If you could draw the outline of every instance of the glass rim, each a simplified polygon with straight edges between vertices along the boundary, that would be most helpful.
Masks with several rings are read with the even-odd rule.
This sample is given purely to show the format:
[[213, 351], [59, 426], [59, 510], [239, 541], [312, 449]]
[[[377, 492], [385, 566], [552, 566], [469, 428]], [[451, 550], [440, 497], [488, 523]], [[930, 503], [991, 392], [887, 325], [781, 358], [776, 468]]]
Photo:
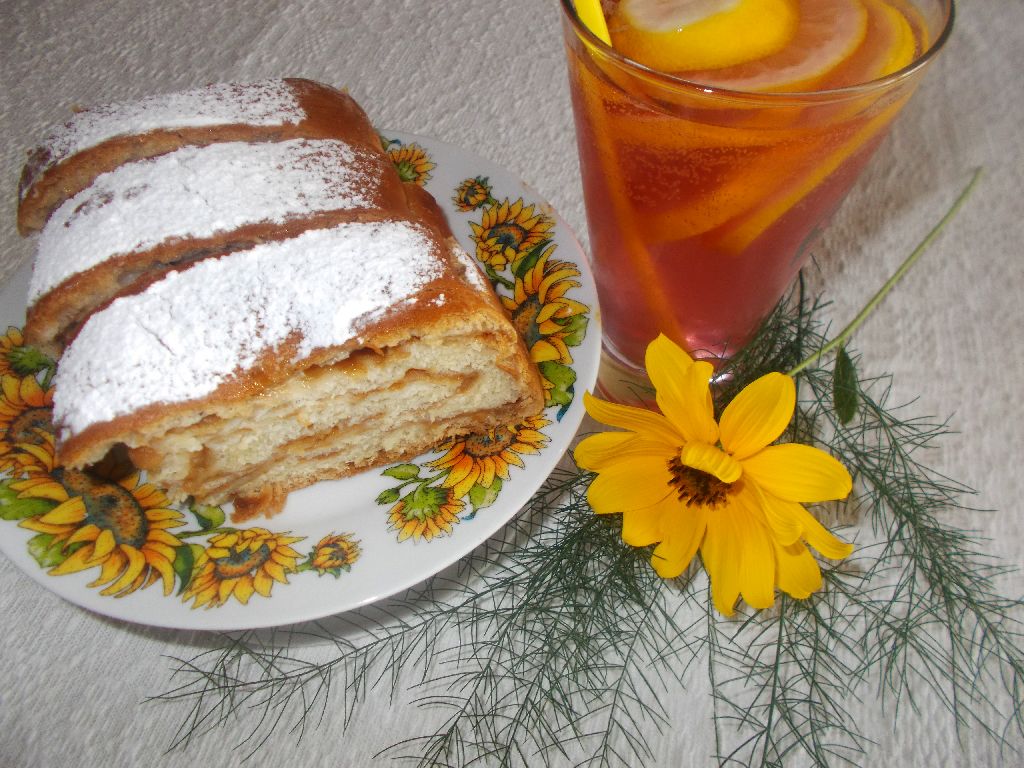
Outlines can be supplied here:
[[930, 46], [909, 64], [898, 70], [882, 77], [838, 88], [802, 91], [761, 91], [732, 89], [682, 78], [648, 66], [627, 57], [597, 37], [582, 21], [577, 13], [574, 0], [559, 0], [565, 17], [571, 23], [574, 33], [588, 46], [618, 66], [667, 88], [698, 90], [705, 96], [739, 100], [756, 99], [779, 104], [796, 101], [826, 101], [850, 99], [883, 89], [912, 76], [930, 63], [944, 46], [952, 34], [955, 16], [955, 0], [940, 0], [948, 6], [948, 13], [943, 27]]

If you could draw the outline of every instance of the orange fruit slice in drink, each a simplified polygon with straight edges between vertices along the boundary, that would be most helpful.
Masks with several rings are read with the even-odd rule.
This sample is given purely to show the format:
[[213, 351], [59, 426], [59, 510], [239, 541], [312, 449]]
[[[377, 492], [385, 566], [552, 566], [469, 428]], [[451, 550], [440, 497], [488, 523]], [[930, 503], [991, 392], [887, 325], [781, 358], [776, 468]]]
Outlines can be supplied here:
[[861, 125], [849, 139], [825, 156], [809, 171], [795, 179], [794, 183], [782, 187], [775, 195], [759, 204], [750, 214], [729, 228], [718, 244], [726, 251], [737, 254], [745, 250], [771, 226], [792, 209], [821, 184], [857, 151], [886, 128], [902, 107], [910, 94], [906, 92], [896, 101], [886, 106], [883, 110]]
[[785, 49], [729, 68], [711, 67], [695, 67], [681, 74], [685, 79], [733, 90], [767, 92], [789, 92], [814, 90], [828, 73], [843, 64], [864, 42], [868, 29], [868, 12], [861, 0], [815, 0], [801, 3], [799, 17], [794, 35]]
[[912, 63], [921, 50], [921, 41], [927, 36], [924, 21], [915, 15], [912, 21], [898, 9], [885, 0], [862, 0], [868, 12], [868, 25], [869, 33], [861, 46], [844, 62], [827, 75], [819, 87], [841, 87], [864, 83], [889, 75]]
[[613, 45], [623, 55], [649, 67], [665, 72], [729, 67], [768, 56], [785, 48], [794, 35], [797, 25], [796, 0], [621, 0], [608, 22]]
[[[910, 95], [910, 91], [897, 92], [899, 97], [864, 122], [843, 142], [834, 148], [805, 173], [785, 177], [786, 183], [780, 184], [772, 197], [767, 199], [749, 215], [729, 229], [721, 244], [727, 250], [737, 253], [745, 249], [772, 225], [814, 190], [869, 141], [886, 129]], [[851, 82], [841, 76], [852, 78], [852, 82], [865, 82], [893, 73], [913, 62], [920, 48], [919, 41], [927, 33], [921, 19], [914, 19], [916, 30], [909, 19], [884, 0], [864, 0], [870, 15], [870, 35], [860, 48], [841, 69], [850, 69], [845, 73], [837, 73], [833, 81], [837, 87]], [[866, 96], [849, 103], [846, 108], [852, 118], [854, 112], [864, 109], [873, 97]]]
[[[665, 197], [672, 200], [672, 205], [658, 205], [653, 193], [645, 200], [632, 196], [646, 239], [652, 243], [662, 243], [694, 237], [718, 228], [737, 217], [758, 209], [766, 198], [772, 198], [780, 182], [795, 167], [806, 166], [817, 148], [811, 143], [794, 140], [762, 148], [747, 148], [725, 153], [710, 148], [690, 155], [685, 162], [690, 171], [686, 179], [680, 179], [671, 166], [672, 156], [666, 157], [667, 163], [660, 186], [655, 186], [659, 180], [656, 170], [647, 172], [647, 185], [653, 187], [653, 192], [669, 190]], [[685, 189], [685, 184], [692, 184], [692, 192]]]

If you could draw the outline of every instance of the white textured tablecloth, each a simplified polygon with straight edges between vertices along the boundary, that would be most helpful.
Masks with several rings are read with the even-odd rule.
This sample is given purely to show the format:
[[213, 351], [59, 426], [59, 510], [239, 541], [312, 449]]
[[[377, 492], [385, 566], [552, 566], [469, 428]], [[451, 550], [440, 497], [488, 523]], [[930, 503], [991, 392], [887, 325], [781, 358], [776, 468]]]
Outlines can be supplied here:
[[[587, 243], [556, 0], [523, 0], [502, 4], [452, 0], [280, 0], [201, 2], [194, 0], [0, 0], [0, 189], [8, 190], [0, 230], [0, 281], [31, 256], [31, 245], [14, 234], [15, 188], [25, 152], [48, 126], [65, 118], [70, 106], [131, 98], [210, 82], [293, 75], [349, 87], [378, 126], [431, 135], [486, 156], [517, 174], [554, 205]], [[817, 284], [833, 302], [835, 323], [845, 323], [945, 209], [977, 165], [987, 169], [983, 183], [962, 213], [856, 337], [866, 372], [892, 372], [897, 401], [920, 396], [913, 410], [922, 415], [952, 416], [956, 432], [928, 457], [929, 463], [980, 491], [972, 503], [993, 513], [962, 514], [957, 521], [991, 539], [987, 546], [1008, 565], [1020, 566], [1024, 548], [1024, 421], [1020, 407], [1023, 370], [1024, 212], [1024, 3], [1019, 0], [960, 0], [955, 36], [843, 208], [818, 253]], [[0, 766], [48, 768], [63, 765], [227, 766], [240, 764], [245, 753], [230, 750], [240, 731], [200, 740], [183, 752], [164, 753], [182, 714], [142, 700], [168, 688], [169, 656], [189, 655], [204, 638], [130, 627], [86, 613], [46, 591], [0, 557]], [[896, 728], [871, 697], [849, 704], [872, 739], [864, 764], [912, 766], [1021, 764], [974, 731], [957, 734], [936, 701], [923, 697], [916, 716], [907, 707]], [[440, 713], [391, 704], [384, 693], [369, 700], [343, 735], [340, 716], [330, 715], [300, 741], [285, 733], [266, 744], [255, 765], [353, 766], [369, 764], [376, 751], [440, 718]], [[659, 765], [709, 765], [712, 746], [704, 690], [698, 680], [685, 696], [669, 703], [674, 722], [651, 747]], [[1017, 574], [999, 582], [1006, 595], [1021, 595], [1024, 580]]]

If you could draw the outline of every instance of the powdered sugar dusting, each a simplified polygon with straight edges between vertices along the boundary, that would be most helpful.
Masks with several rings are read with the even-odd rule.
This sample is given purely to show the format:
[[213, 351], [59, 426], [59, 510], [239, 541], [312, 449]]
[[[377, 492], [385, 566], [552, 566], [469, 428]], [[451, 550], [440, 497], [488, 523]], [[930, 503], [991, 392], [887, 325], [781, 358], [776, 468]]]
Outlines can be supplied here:
[[479, 265], [462, 247], [458, 245], [452, 250], [456, 260], [464, 266], [467, 279], [471, 285], [481, 290], [488, 292], [493, 291], [492, 287], [482, 271]]
[[261, 354], [280, 345], [296, 331], [301, 337], [297, 357], [302, 360], [315, 349], [345, 343], [394, 304], [412, 300], [419, 289], [442, 274], [443, 263], [436, 244], [419, 226], [403, 222], [350, 223], [329, 229], [308, 231], [290, 240], [270, 243], [196, 264], [186, 271], [172, 273], [140, 294], [122, 297], [91, 317], [62, 357], [57, 371], [54, 414], [64, 437], [150, 404], [183, 402], [208, 395], [239, 370], [250, 368]]
[[201, 147], [187, 147], [166, 155], [126, 164], [97, 178], [93, 185], [64, 203], [52, 216], [41, 233], [28, 297], [31, 303], [69, 278], [119, 254], [148, 249], [173, 238], [201, 238], [256, 222], [277, 222], [321, 211], [363, 208], [377, 204], [381, 174], [378, 166], [384, 161], [368, 151], [336, 140], [294, 140], [272, 143], [229, 142]]
[[298, 104], [292, 89], [284, 80], [266, 80], [247, 84], [222, 83], [177, 93], [150, 96], [137, 101], [97, 106], [79, 113], [66, 123], [54, 129], [43, 140], [42, 147], [49, 152], [49, 164], [53, 165], [74, 154], [117, 136], [142, 134], [153, 130], [233, 124], [264, 125], [298, 124], [307, 114]]

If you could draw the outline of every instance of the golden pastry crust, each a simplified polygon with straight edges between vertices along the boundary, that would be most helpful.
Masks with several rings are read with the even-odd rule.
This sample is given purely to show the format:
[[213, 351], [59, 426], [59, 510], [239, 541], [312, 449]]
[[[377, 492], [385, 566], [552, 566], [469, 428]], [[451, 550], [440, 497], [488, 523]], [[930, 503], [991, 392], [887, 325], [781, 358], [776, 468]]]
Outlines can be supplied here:
[[[296, 138], [337, 139], [357, 145], [379, 143], [379, 139], [361, 108], [349, 94], [320, 83], [304, 79], [288, 78], [284, 80], [305, 116], [299, 122], [261, 125], [238, 123], [174, 127], [117, 135], [65, 158], [55, 158], [53, 146], [44, 143], [31, 150], [19, 182], [17, 225], [20, 234], [26, 236], [42, 229], [52, 213], [64, 202], [92, 184], [97, 177], [128, 162], [159, 156], [187, 146], [202, 146], [214, 143], [236, 141], [279, 141]], [[91, 110], [81, 110], [79, 114], [88, 114]]]

